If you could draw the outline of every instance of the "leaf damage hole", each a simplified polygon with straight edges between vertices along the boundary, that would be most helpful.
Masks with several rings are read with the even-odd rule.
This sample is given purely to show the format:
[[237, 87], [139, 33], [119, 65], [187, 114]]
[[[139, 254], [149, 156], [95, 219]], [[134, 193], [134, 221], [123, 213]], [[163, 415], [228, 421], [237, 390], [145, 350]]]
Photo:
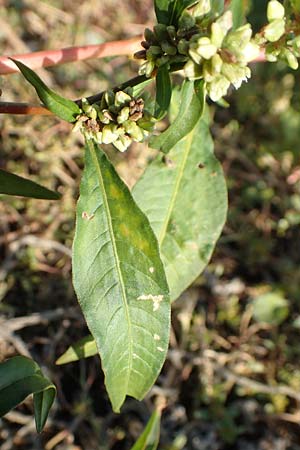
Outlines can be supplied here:
[[159, 309], [160, 305], [160, 304], [163, 300], [164, 296], [162, 295], [153, 295], [151, 294], [147, 295], [143, 294], [136, 299], [139, 300], [152, 300], [153, 302], [153, 312], [157, 311]]
[[84, 211], [82, 213], [82, 218], [83, 220], [87, 220], [89, 221], [93, 219], [95, 215], [92, 213], [93, 214], [88, 214], [88, 212]]
[[149, 270], [150, 273], [154, 273], [155, 269], [154, 267], [150, 267]]

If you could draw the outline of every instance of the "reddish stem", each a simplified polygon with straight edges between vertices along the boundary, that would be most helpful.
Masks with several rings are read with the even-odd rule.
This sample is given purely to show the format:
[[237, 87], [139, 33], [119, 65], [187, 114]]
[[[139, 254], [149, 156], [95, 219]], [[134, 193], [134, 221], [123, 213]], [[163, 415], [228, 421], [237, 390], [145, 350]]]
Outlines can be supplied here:
[[[75, 47], [71, 47], [58, 50], [49, 50], [36, 52], [25, 54], [14, 55], [13, 58], [24, 63], [32, 69], [51, 66], [65, 63], [85, 60], [93, 58], [99, 58], [123, 55], [128, 55], [132, 54], [139, 49], [142, 37], [138, 36], [128, 40], [107, 42], [102, 44], [90, 45]], [[0, 75], [4, 75], [20, 71], [11, 60], [7, 56], [2, 56], [0, 59]]]

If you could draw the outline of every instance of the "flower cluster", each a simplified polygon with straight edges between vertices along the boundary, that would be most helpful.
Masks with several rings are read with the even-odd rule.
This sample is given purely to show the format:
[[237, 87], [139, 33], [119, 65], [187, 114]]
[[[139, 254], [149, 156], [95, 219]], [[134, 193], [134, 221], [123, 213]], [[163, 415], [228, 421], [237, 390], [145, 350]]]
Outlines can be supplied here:
[[93, 139], [99, 144], [113, 144], [119, 151], [123, 152], [128, 148], [132, 141], [139, 142], [143, 141], [153, 129], [155, 121], [149, 112], [144, 109], [144, 102], [142, 98], [135, 99], [131, 94], [130, 89], [114, 92], [109, 90], [103, 94], [100, 104], [97, 103], [90, 105], [86, 99], [82, 99], [82, 113], [78, 116], [74, 129], [75, 131], [80, 129], [88, 139]]
[[166, 64], [170, 65], [176, 63], [184, 62], [186, 59], [185, 55], [180, 53], [178, 46], [180, 40], [181, 30], [176, 30], [174, 26], [167, 26], [163, 24], [157, 24], [153, 29], [153, 31], [148, 28], [145, 29], [144, 35], [145, 39], [141, 44], [145, 49], [135, 53], [135, 58], [145, 60], [145, 61], [141, 66], [139, 72], [140, 75], [145, 75], [149, 78], [155, 70], [161, 66]]
[[284, 61], [293, 69], [297, 69], [299, 65], [297, 60], [300, 56], [300, 36], [295, 33], [294, 28], [296, 29], [292, 20], [287, 23], [284, 6], [278, 0], [272, 0], [268, 2], [267, 13], [268, 25], [263, 30], [261, 34], [257, 36], [257, 42], [261, 45], [265, 45], [266, 54], [266, 58], [268, 61], [275, 62], [280, 59]]
[[252, 75], [248, 63], [257, 57], [259, 52], [259, 47], [252, 39], [252, 31], [249, 23], [233, 31], [232, 14], [229, 10], [218, 18], [212, 9], [210, 0], [199, 0], [195, 7], [183, 14], [179, 22], [177, 31], [173, 26], [157, 25], [153, 31], [146, 29], [145, 34], [145, 40], [142, 44], [145, 50], [138, 52], [137, 57], [146, 59], [139, 72], [151, 76], [156, 68], [164, 64], [183, 62], [182, 66], [186, 77], [191, 80], [204, 79], [208, 94], [213, 101], [217, 101], [227, 93], [230, 84], [237, 88]]
[[257, 57], [259, 53], [259, 46], [252, 41], [252, 31], [249, 23], [232, 31], [232, 11], [228, 11], [210, 24], [206, 32], [201, 28], [201, 24], [207, 22], [207, 14], [196, 16], [196, 21], [200, 24], [199, 33], [193, 35], [188, 44], [188, 51], [189, 59], [184, 67], [184, 71], [187, 78], [192, 79], [198, 79], [203, 78], [206, 84], [208, 94], [213, 101], [217, 101], [226, 94], [231, 83], [237, 89], [241, 86], [242, 82], [247, 80], [251, 76], [251, 72], [248, 63]]

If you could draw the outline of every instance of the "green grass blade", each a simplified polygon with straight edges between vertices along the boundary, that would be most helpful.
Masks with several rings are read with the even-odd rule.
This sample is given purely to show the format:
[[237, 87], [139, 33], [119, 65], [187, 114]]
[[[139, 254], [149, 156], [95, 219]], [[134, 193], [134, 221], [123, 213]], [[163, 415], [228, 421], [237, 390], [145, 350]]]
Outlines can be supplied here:
[[160, 424], [161, 414], [159, 410], [155, 410], [151, 416], [143, 432], [137, 441], [131, 449], [132, 450], [156, 450], [158, 446], [160, 435]]
[[80, 340], [76, 343], [69, 347], [66, 352], [59, 357], [56, 362], [57, 365], [61, 365], [80, 360], [81, 359], [96, 355], [98, 351], [95, 340], [92, 335], [88, 335]]
[[170, 304], [167, 284], [162, 263], [160, 259], [157, 241], [146, 216], [142, 213], [134, 201], [127, 187], [119, 177], [104, 153], [91, 141], [87, 141], [85, 168], [80, 190], [80, 197], [77, 208], [76, 230], [73, 248], [73, 282], [82, 309], [89, 328], [96, 342], [105, 375], [105, 382], [114, 410], [118, 412], [127, 394], [141, 400], [157, 378], [165, 358], [168, 346], [170, 321]]

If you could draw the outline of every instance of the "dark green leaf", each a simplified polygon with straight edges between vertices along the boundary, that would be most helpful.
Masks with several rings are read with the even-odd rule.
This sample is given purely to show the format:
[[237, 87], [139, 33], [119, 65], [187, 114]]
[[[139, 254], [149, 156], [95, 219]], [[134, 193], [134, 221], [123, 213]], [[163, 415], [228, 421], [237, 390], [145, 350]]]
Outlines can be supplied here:
[[245, 3], [241, 0], [231, 0], [230, 7], [232, 12], [233, 18], [233, 29], [237, 29], [238, 27], [242, 26], [244, 21], [245, 15]]
[[31, 359], [21, 356], [16, 356], [4, 362], [0, 363], [0, 415], [1, 417], [24, 400], [29, 394], [34, 394], [35, 417], [37, 432], [42, 431], [48, 416], [49, 411], [54, 401], [56, 390], [55, 386], [48, 379], [44, 377], [38, 365]]
[[155, 0], [155, 10], [158, 23], [161, 23], [167, 25], [177, 25], [179, 19], [183, 11], [188, 7], [196, 3], [198, 0]]
[[156, 450], [159, 442], [160, 432], [160, 424], [161, 414], [159, 410], [155, 410], [151, 416], [145, 429], [142, 434], [134, 445], [130, 450]]
[[45, 106], [53, 113], [57, 116], [66, 121], [70, 122], [74, 122], [76, 118], [81, 111], [78, 105], [74, 102], [59, 95], [45, 85], [45, 84], [39, 77], [39, 76], [28, 67], [19, 61], [15, 60], [11, 58], [14, 63], [16, 64], [23, 75], [27, 80], [35, 89], [39, 97]]
[[150, 146], [165, 153], [168, 153], [174, 145], [187, 135], [191, 131], [192, 131], [196, 124], [199, 120], [203, 113], [204, 108], [205, 88], [203, 80], [195, 82], [191, 81], [185, 81], [182, 88], [181, 95], [181, 101], [177, 117], [166, 130], [159, 135], [154, 137], [150, 141]]
[[60, 199], [61, 195], [46, 188], [30, 180], [23, 178], [19, 176], [5, 171], [0, 168], [0, 194], [13, 195], [33, 198], [42, 199], [55, 200]]
[[227, 209], [227, 192], [222, 168], [214, 156], [213, 151], [213, 143], [209, 132], [208, 119], [205, 115], [198, 123], [194, 129], [171, 150], [167, 157], [160, 155], [148, 166], [144, 174], [133, 189], [133, 195], [138, 204], [148, 217], [158, 240], [171, 294], [171, 300], [175, 300], [199, 275], [208, 263], [225, 221]]
[[114, 410], [118, 412], [127, 394], [141, 400], [156, 379], [164, 361], [168, 347], [170, 319], [170, 304], [167, 284], [162, 263], [160, 259], [157, 241], [146, 217], [136, 205], [127, 187], [121, 180], [101, 149], [91, 141], [87, 141], [85, 168], [80, 190], [80, 197], [77, 208], [76, 230], [73, 248], [73, 276], [74, 286], [88, 326], [96, 342], [105, 375], [105, 382]]
[[56, 364], [61, 365], [75, 361], [92, 356], [96, 355], [98, 352], [97, 348], [96, 343], [92, 335], [90, 335], [85, 337], [73, 345], [68, 348], [66, 352], [57, 359]]
[[158, 69], [158, 72], [156, 78], [156, 103], [155, 116], [157, 120], [160, 120], [167, 114], [171, 99], [172, 92], [171, 81], [169, 72], [168, 67], [165, 65]]

